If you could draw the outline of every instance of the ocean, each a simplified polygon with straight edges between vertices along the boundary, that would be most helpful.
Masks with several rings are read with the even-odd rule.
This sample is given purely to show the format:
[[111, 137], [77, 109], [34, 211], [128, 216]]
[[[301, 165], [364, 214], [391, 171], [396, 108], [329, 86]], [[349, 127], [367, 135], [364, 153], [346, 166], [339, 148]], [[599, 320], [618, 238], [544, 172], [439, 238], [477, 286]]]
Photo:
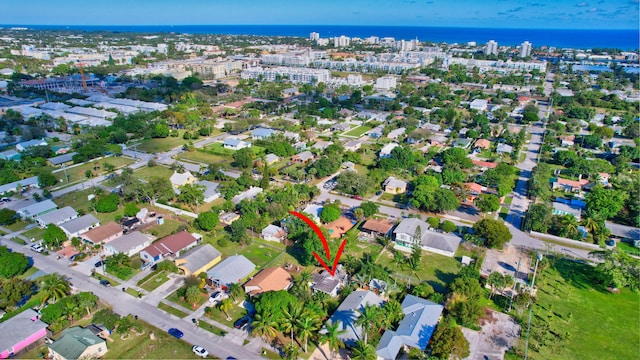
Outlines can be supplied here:
[[169, 32], [199, 34], [220, 34], [309, 37], [310, 32], [319, 32], [321, 37], [331, 37], [343, 35], [362, 38], [373, 36], [410, 40], [416, 38], [422, 41], [454, 43], [466, 43], [472, 41], [482, 44], [494, 39], [500, 45], [514, 46], [529, 40], [535, 48], [544, 45], [562, 48], [572, 48], [585, 49], [597, 47], [602, 48], [617, 48], [627, 50], [635, 50], [640, 48], [640, 31], [635, 29], [629, 30], [581, 30], [559, 29], [498, 29], [482, 28], [394, 26], [353, 26], [331, 25], [179, 25], [171, 26], [167, 25], [139, 26], [113, 25], [86, 26], [78, 25], [71, 26], [53, 25], [4, 25], [4, 27], [26, 27], [30, 29], [132, 32], [157, 33], [165, 33]]

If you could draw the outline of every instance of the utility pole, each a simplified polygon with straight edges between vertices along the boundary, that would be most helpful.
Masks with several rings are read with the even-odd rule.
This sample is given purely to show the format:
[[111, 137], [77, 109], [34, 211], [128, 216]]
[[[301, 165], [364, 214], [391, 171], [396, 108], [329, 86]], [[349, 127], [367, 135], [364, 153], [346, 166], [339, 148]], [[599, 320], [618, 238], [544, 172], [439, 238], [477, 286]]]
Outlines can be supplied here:
[[511, 290], [511, 295], [510, 300], [509, 307], [507, 312], [510, 312], [512, 308], [512, 304], [514, 296], [517, 276], [521, 262], [521, 258], [520, 257], [517, 263], [517, 268], [514, 274], [514, 283]]
[[[525, 346], [524, 360], [528, 359], [527, 358], [528, 352], [528, 347], [530, 331], [531, 322], [532, 314], [532, 304], [531, 299], [530, 297], [529, 304], [529, 313], [527, 329], [526, 345]], [[531, 297], [533, 296], [533, 292], [534, 288], [537, 269], [539, 262], [543, 258], [542, 254], [538, 253], [536, 259], [532, 281], [530, 293]]]

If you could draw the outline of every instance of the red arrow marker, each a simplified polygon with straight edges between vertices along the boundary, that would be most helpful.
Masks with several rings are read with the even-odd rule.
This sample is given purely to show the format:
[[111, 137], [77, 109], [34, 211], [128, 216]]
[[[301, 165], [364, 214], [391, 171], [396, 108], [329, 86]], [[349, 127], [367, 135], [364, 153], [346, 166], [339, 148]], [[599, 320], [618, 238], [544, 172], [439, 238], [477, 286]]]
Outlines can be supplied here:
[[[330, 262], [331, 258], [329, 246], [327, 240], [324, 235], [316, 224], [310, 219], [304, 215], [298, 212], [290, 211], [289, 213], [299, 218], [312, 228], [312, 229], [317, 235], [321, 241], [323, 245], [326, 255], [327, 261]], [[332, 265], [333, 265], [331, 269], [324, 260], [315, 252], [313, 252], [313, 255], [318, 261], [322, 266], [325, 269], [333, 276], [337, 268], [338, 262], [346, 244], [346, 237], [342, 242], [337, 253]]]

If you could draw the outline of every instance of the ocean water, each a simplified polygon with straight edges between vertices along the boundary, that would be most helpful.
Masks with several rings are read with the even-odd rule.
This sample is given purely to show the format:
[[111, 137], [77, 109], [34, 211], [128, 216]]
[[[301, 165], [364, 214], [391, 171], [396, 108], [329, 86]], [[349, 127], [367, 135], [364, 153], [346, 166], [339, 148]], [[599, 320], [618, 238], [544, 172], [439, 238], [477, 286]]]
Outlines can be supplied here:
[[559, 29], [500, 29], [478, 28], [441, 27], [361, 26], [321, 25], [181, 25], [135, 26], [115, 25], [85, 26], [77, 25], [71, 26], [49, 25], [4, 25], [4, 27], [22, 26], [32, 29], [100, 31], [157, 33], [164, 32], [203, 34], [261, 35], [272, 36], [294, 36], [307, 38], [311, 32], [318, 32], [323, 38], [343, 35], [362, 38], [373, 36], [410, 40], [416, 38], [422, 41], [454, 43], [464, 43], [472, 41], [482, 44], [490, 40], [495, 40], [501, 45], [517, 46], [524, 41], [530, 41], [535, 48], [544, 45], [565, 48], [617, 48], [627, 50], [634, 50], [640, 48], [640, 33], [639, 29], [623, 30], [581, 30]]

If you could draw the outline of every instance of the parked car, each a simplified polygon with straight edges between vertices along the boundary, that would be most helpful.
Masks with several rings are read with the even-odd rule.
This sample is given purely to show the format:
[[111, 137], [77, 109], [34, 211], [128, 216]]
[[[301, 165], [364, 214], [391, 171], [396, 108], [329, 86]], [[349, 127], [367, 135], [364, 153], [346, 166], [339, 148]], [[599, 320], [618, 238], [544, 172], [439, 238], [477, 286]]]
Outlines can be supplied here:
[[104, 286], [107, 287], [111, 286], [111, 284], [108, 280], [104, 279], [101, 279], [99, 283]]
[[375, 195], [378, 196], [379, 196], [383, 194], [383, 192], [384, 191], [381, 190], [377, 191]]
[[195, 345], [194, 347], [193, 345], [192, 351], [197, 355], [203, 358], [206, 358], [208, 355], [208, 351], [202, 347], [197, 345]]
[[247, 325], [249, 321], [249, 318], [245, 316], [239, 319], [234, 323], [234, 327], [237, 329], [240, 329]]
[[4, 197], [0, 199], [0, 203], [6, 203], [11, 201], [11, 199], [6, 197]]
[[183, 337], [183, 332], [176, 328], [170, 328], [168, 331], [168, 333], [172, 336], [173, 336], [179, 339]]
[[608, 239], [610, 240], [606, 240], [605, 243], [608, 246], [615, 246], [615, 241], [612, 239]]
[[102, 260], [100, 260], [94, 264], [94, 267], [97, 268], [101, 267], [106, 263]]
[[210, 302], [214, 302], [219, 301], [223, 299], [223, 292], [221, 291], [216, 291], [212, 293], [209, 299]]
[[354, 195], [353, 198], [357, 200], [363, 200], [363, 197], [359, 195]]
[[44, 249], [41, 243], [35, 243], [37, 244], [33, 244], [29, 247], [34, 251], [41, 253], [45, 250]]

